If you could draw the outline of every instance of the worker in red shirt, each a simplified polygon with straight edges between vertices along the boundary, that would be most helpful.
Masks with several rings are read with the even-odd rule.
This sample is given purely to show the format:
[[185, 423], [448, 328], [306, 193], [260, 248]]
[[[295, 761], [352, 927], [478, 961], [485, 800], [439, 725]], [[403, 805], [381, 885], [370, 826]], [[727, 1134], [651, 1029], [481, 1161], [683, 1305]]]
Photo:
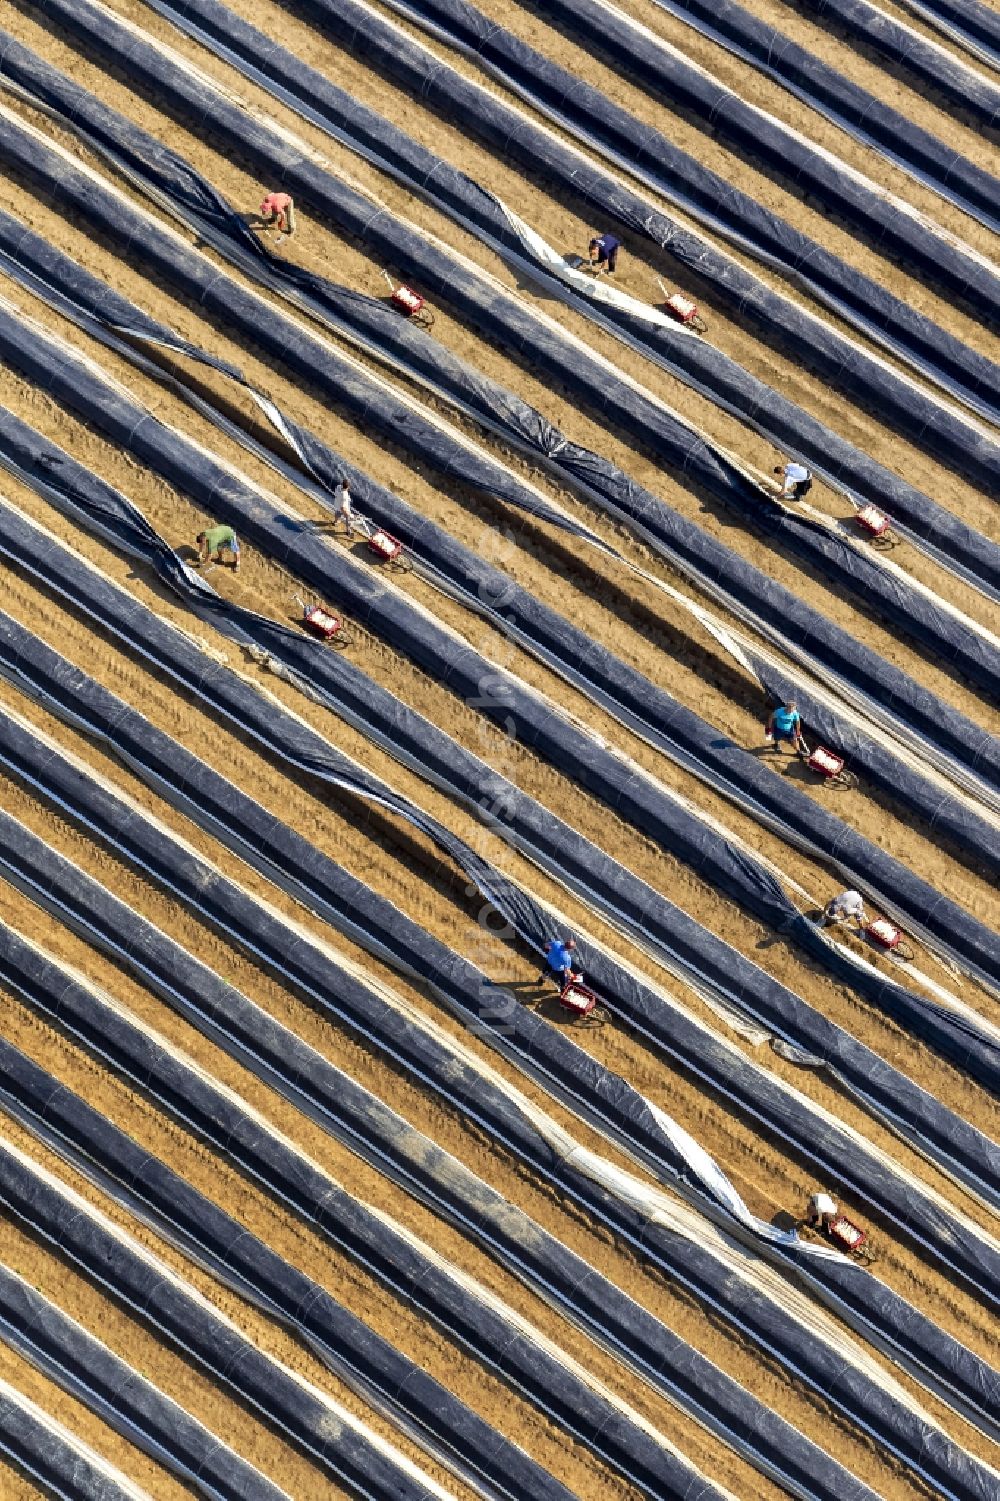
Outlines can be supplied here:
[[281, 192], [273, 192], [265, 196], [260, 206], [260, 216], [266, 227], [276, 226], [279, 231], [279, 240], [286, 232], [290, 237], [295, 231], [295, 220], [293, 199], [289, 194]]

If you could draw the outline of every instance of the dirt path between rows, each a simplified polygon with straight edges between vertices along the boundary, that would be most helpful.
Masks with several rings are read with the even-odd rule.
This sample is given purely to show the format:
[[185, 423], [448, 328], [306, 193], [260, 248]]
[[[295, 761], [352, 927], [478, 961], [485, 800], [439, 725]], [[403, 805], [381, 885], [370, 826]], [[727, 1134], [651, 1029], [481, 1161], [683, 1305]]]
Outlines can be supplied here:
[[[321, 820], [314, 814], [297, 814], [303, 801], [301, 792], [281, 779], [281, 787], [273, 797], [267, 793], [267, 770], [254, 755], [248, 758], [247, 749], [213, 727], [215, 746], [212, 755], [197, 728], [198, 715], [184, 706], [185, 743], [220, 766], [226, 766], [239, 784], [254, 786], [256, 796], [311, 838], [321, 848], [326, 848], [343, 863], [372, 878], [370, 847], [360, 853], [368, 865], [358, 870], [350, 855], [350, 846], [357, 843], [360, 831], [345, 820], [335, 820], [336, 808], [327, 801]], [[693, 1106], [682, 1114], [682, 1122], [695, 1131], [709, 1149], [719, 1154], [724, 1166], [735, 1171], [738, 1185], [758, 1211], [773, 1215], [782, 1202], [771, 1195], [787, 1195], [786, 1204], [800, 1202], [808, 1188], [808, 1179], [793, 1168], [785, 1167], [786, 1190], [778, 1187], [782, 1176], [779, 1157], [775, 1144], [768, 1142], [765, 1172], [761, 1180], [760, 1146], [747, 1145], [745, 1128], [726, 1119], [727, 1131], [719, 1135], [717, 1108], [698, 1091]], [[681, 1081], [672, 1082], [665, 1091], [662, 1067], [649, 1061], [643, 1070], [627, 1055], [635, 1050], [622, 1046], [623, 1040], [613, 1038], [595, 1052], [605, 1052], [605, 1060], [668, 1108], [676, 1111], [680, 1097], [691, 1089]], [[444, 935], [453, 933], [462, 917], [451, 904], [442, 905], [443, 893], [436, 894], [425, 882], [417, 887], [410, 869], [406, 908], [426, 928]], [[921, 1303], [928, 1293], [927, 1280], [935, 1286], [933, 1295], [940, 1307], [949, 1305], [962, 1338], [974, 1339], [977, 1322], [973, 1304], [954, 1289], [947, 1290], [934, 1273], [917, 1275], [917, 1283], [923, 1283]], [[234, 873], [253, 889], [263, 889], [259, 878], [249, 877], [238, 861], [213, 849], [211, 841], [193, 831], [173, 814], [161, 809], [160, 814], [168, 824], [179, 826], [195, 845], [217, 856], [221, 865]], [[516, 950], [507, 952], [504, 976], [524, 985], [538, 961], [522, 960], [510, 975], [506, 965], [517, 960]], [[148, 712], [151, 705], [142, 691], [147, 680], [131, 673], [128, 697]], [[60, 729], [57, 738], [73, 742], [89, 758], [108, 770], [108, 758], [101, 753], [88, 752], [87, 745]], [[404, 863], [398, 852], [388, 848], [383, 852], [391, 858], [390, 870], [396, 879]], [[59, 626], [65, 649], [71, 657], [71, 628], [64, 621]], [[733, 1152], [724, 1137], [734, 1130], [742, 1145]], [[440, 1012], [437, 1018], [460, 1037], [464, 1032]], [[48, 717], [33, 709], [28, 717], [48, 723]], [[163, 690], [154, 688], [148, 699], [164, 700]], [[307, 925], [323, 933], [323, 926], [305, 918]], [[279, 898], [279, 905], [295, 911], [294, 904]], [[751, 1167], [758, 1182], [746, 1181]], [[716, 1130], [704, 1131], [715, 1116]], [[102, 675], [107, 681], [113, 657]], [[910, 1287], [908, 1296], [919, 1296], [918, 1290]], [[903, 1271], [913, 1276], [912, 1264]], [[115, 674], [110, 673], [111, 686], [115, 686]], [[991, 1349], [988, 1338], [983, 1352]], [[376, 886], [386, 891], [382, 880]], [[7, 690], [0, 690], [3, 700]], [[517, 1073], [510, 1075], [517, 1082]], [[507, 1067], [500, 1071], [510, 1074]]]
[[[188, 338], [246, 369], [289, 413], [741, 744], [759, 741], [761, 708], [754, 690], [688, 615], [620, 566], [581, 554], [547, 526], [515, 514], [410, 462], [402, 450], [347, 420], [319, 387], [292, 378], [258, 351], [15, 179], [7, 182], [16, 213], [80, 262]], [[236, 985], [582, 1255], [890, 1501], [917, 1501], [925, 1490], [861, 1434], [713, 1315], [554, 1194], [455, 1111], [386, 1062], [9, 777], [0, 774], [0, 804]], [[501, 980], [530, 989], [538, 958], [515, 942], [485, 942], [463, 879], [425, 839], [400, 822], [292, 775], [193, 700], [7, 565], [0, 566], [4, 608], [425, 928]], [[48, 1023], [3, 994], [3, 1033], [437, 1376], [585, 1500], [639, 1498], [583, 1445], [570, 1437], [342, 1254]], [[747, 918], [700, 879], [367, 631], [357, 631], [354, 661], [983, 1130], [995, 1131], [995, 1105], [979, 1088]], [[471, 1242], [358, 1159], [222, 1052], [139, 983], [5, 884], [4, 919], [83, 971], [259, 1110], [359, 1198], [382, 1207], [530, 1319], [630, 1403], [707, 1474], [739, 1495], [778, 1501], [778, 1489], [622, 1368]], [[4, 474], [0, 494], [67, 541], [135, 596], [221, 652], [280, 700], [722, 1031], [721, 1022], [549, 878], [487, 834], [468, 813], [283, 682], [240, 660], [235, 649], [166, 595], [147, 568], [132, 566]], [[689, 491], [612, 431], [614, 415], [581, 410], [475, 331], [440, 311], [433, 335], [537, 404], [573, 438], [596, 448], [982, 723], [997, 724], [977, 695]], [[339, 1494], [303, 1456], [21, 1230], [3, 1221], [1, 1255], [300, 1499]], [[615, 1025], [597, 1034], [572, 1034], [594, 1056], [679, 1120], [721, 1164], [751, 1208], [766, 1218], [797, 1208], [816, 1184], [790, 1147]], [[612, 1163], [633, 1167], [618, 1150], [465, 1031], [429, 994], [370, 958], [149, 792], [105, 750], [68, 728], [0, 681], [0, 710], [8, 706], [50, 734], [247, 887], [387, 985]], [[403, 589], [445, 623], [787, 870], [818, 898], [833, 879], [819, 864], [787, 848], [592, 706], [499, 633], [409, 575]], [[134, 499], [176, 547], [188, 542], [209, 517], [20, 379], [8, 379], [4, 402]], [[888, 799], [846, 793], [835, 810], [918, 873], [992, 924], [1000, 911], [993, 883]], [[246, 164], [216, 151], [40, 28], [19, 2], [7, 22], [28, 43], [180, 149], [235, 203], [253, 204], [260, 187]], [[5, 281], [0, 293], [86, 352], [147, 404], [271, 492], [277, 505], [318, 517], [315, 503], [142, 376]], [[977, 1302], [878, 1222], [871, 1224], [877, 1274], [906, 1299], [995, 1365], [1000, 1345]], [[796, 397], [979, 525], [993, 522], [986, 501], [808, 376], [773, 360], [774, 377], [795, 381]], [[332, 1393], [464, 1500], [467, 1493], [333, 1378], [300, 1343], [166, 1246], [163, 1255], [267, 1349]], [[773, 457], [765, 444], [581, 320], [526, 287], [526, 299], [590, 342], [763, 469]], [[990, 1215], [848, 1100], [794, 1065], [737, 1040], [737, 1046], [859, 1131], [981, 1225]], [[269, 100], [258, 102], [387, 203], [443, 237], [505, 285], [515, 280], [482, 246]], [[486, 171], [492, 158], [358, 64], [350, 62], [350, 88], [471, 172]], [[74, 1404], [38, 1385], [43, 1401], [160, 1499], [188, 1492]], [[325, 224], [307, 222], [292, 254], [373, 295], [385, 295], [379, 269]], [[212, 573], [219, 589], [277, 619], [295, 615], [293, 573], [248, 549], [239, 578]], [[457, 424], [660, 579], [677, 582], [667, 569], [550, 478], [466, 424]], [[524, 212], [557, 245], [572, 245], [587, 230], [579, 211], [492, 161], [495, 187], [507, 197], [523, 189]], [[269, 0], [251, 14], [343, 82], [344, 57]], [[997, 1449], [906, 1378], [899, 1378], [958, 1442], [987, 1459]], [[119, 6], [242, 93], [242, 82], [139, 5]], [[741, 328], [719, 319], [720, 342], [762, 371], [771, 359]], [[923, 559], [905, 565], [963, 608], [983, 607]], [[5, 1120], [4, 1131], [96, 1200], [97, 1192]], [[657, 257], [636, 255], [627, 262], [637, 287], [657, 269]], [[922, 956], [937, 977], [981, 1007], [989, 1003]], [[0, 1346], [16, 1385], [40, 1380]], [[526, 9], [504, 13], [505, 24], [534, 25]], [[210, 377], [203, 385], [217, 400], [232, 394]], [[865, 1207], [842, 1197], [848, 1211], [868, 1221]]]

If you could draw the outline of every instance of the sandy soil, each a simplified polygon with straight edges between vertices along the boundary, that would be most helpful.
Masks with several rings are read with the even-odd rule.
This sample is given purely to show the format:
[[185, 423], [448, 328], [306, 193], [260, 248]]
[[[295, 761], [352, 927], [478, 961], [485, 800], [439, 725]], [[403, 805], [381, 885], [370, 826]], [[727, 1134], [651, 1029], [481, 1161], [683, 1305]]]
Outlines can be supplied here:
[[[43, 1374], [6, 1344], [0, 1343], [0, 1377], [87, 1443], [101, 1458], [113, 1464], [158, 1501], [184, 1501], [193, 1493], [165, 1467], [143, 1454], [140, 1449], [126, 1442], [84, 1405]], [[47, 1259], [20, 1229], [5, 1223], [2, 1231], [3, 1257], [6, 1265], [20, 1271], [18, 1251], [25, 1278], [68, 1312], [72, 1301], [72, 1271], [50, 1256], [47, 1260], [55, 1264], [55, 1273], [43, 1287]], [[43, 1494], [31, 1478], [4, 1463], [0, 1468], [0, 1491], [6, 1500], [17, 1501]], [[110, 1344], [103, 1328], [92, 1330]], [[131, 1363], [138, 1366], [138, 1356], [130, 1354]]]
[[[760, 704], [750, 686], [687, 616], [615, 565], [577, 554], [545, 526], [444, 483], [332, 408], [325, 392], [293, 379], [25, 184], [7, 180], [16, 213], [74, 258], [194, 341], [237, 363], [327, 441], [472, 547], [495, 556], [499, 528], [509, 529], [503, 564], [542, 600], [589, 625], [612, 649], [734, 738], [752, 744], [759, 734]], [[921, 1486], [678, 1288], [565, 1205], [449, 1108], [419, 1088], [5, 775], [0, 778], [2, 805], [177, 938], [542, 1223], [892, 1501], [923, 1495]], [[291, 776], [172, 685], [138, 668], [134, 659], [5, 565], [3, 607], [457, 950], [486, 964], [498, 980], [525, 983], [537, 973], [537, 958], [500, 940], [484, 955], [476, 904], [439, 854], [398, 822]], [[584, 1499], [634, 1493], [573, 1440], [118, 1078], [9, 996], [3, 999], [4, 1033], [464, 1397]], [[968, 1080], [751, 922], [715, 891], [365, 631], [355, 658], [381, 683], [494, 763], [549, 807], [572, 810], [574, 824], [701, 920], [984, 1129], [995, 1130], [995, 1105]], [[458, 1233], [438, 1220], [269, 1091], [118, 968], [3, 886], [3, 917], [81, 968], [260, 1109], [354, 1193], [385, 1208], [526, 1314], [594, 1373], [617, 1389], [712, 1478], [739, 1495], [778, 1493], [694, 1423], [623, 1373], [620, 1367]], [[434, 335], [543, 408], [572, 437], [603, 452], [979, 721], [993, 726], [992, 708], [920, 652], [709, 506], [608, 428], [598, 411], [582, 410], [444, 311]], [[315, 1467], [20, 1230], [4, 1224], [2, 1256], [300, 1498], [334, 1493]], [[814, 1185], [807, 1165], [687, 1075], [614, 1026], [574, 1039], [668, 1110], [718, 1159], [757, 1214], [796, 1209]], [[284, 8], [267, 1], [241, 10], [450, 159], [489, 182], [557, 245], [578, 244], [589, 225], [578, 205], [561, 202], [324, 42]], [[781, 865], [817, 899], [833, 880], [615, 724], [491, 629], [411, 575], [403, 586], [415, 599]], [[796, 399], [983, 529], [995, 524], [991, 502], [713, 311], [712, 335], [748, 367], [795, 391]], [[0, 682], [0, 704], [12, 706], [152, 809], [248, 888], [317, 932], [467, 1042], [459, 1024], [141, 788], [104, 750], [86, 742]], [[140, 503], [159, 530], [179, 546], [208, 519], [164, 484], [17, 378], [5, 383], [4, 402]], [[273, 677], [266, 688], [634, 963], [654, 968], [494, 837], [482, 835], [469, 814]], [[6, 23], [27, 43], [183, 152], [235, 203], [254, 204], [259, 186], [247, 164], [219, 152], [68, 48], [31, 18], [29, 6], [12, 6]], [[874, 1223], [878, 1275], [995, 1365], [998, 1339], [971, 1296]], [[163, 418], [238, 465], [304, 515], [316, 510], [298, 491], [216, 433], [163, 388], [97, 349], [83, 335], [5, 280], [0, 293], [103, 363]], [[889, 799], [879, 799], [876, 836], [883, 846], [983, 920], [996, 923], [999, 907], [992, 883]], [[767, 445], [637, 357], [527, 287], [520, 294], [604, 351], [719, 440], [769, 468]], [[455, 245], [494, 277], [513, 288], [516, 282], [486, 249], [272, 101], [256, 100], [380, 200]], [[391, 1433], [294, 1341], [149, 1233], [138, 1232], [265, 1346], [357, 1411], [380, 1432]], [[168, 618], [190, 624], [146, 570], [132, 568], [4, 475], [0, 491]], [[952, 1201], [988, 1225], [991, 1218], [962, 1192], [824, 1083], [769, 1054], [765, 1065], [835, 1111]], [[324, 224], [308, 223], [290, 252], [380, 296], [385, 291], [378, 268]], [[157, 1468], [53, 1390], [38, 1397], [159, 1497], [186, 1493]], [[251, 552], [238, 579], [215, 571], [213, 581], [251, 606], [288, 619], [294, 576]], [[809, 226], [820, 221], [723, 153], [685, 121], [675, 138]], [[592, 81], [608, 81], [600, 66], [522, 8], [505, 8], [503, 22], [521, 29]], [[587, 1143], [625, 1161], [477, 1040], [471, 1043], [498, 1070]], [[236, 77], [132, 0], [117, 5], [243, 95]], [[917, 286], [833, 228], [815, 231], [907, 297], [928, 298]], [[979, 618], [988, 618], [972, 595], [920, 558], [897, 554], [916, 575]], [[995, 1458], [996, 1448], [921, 1392], [921, 1400], [953, 1435], [981, 1455]], [[473, 435], [557, 499], [584, 516], [584, 508], [532, 467], [478, 434]], [[670, 571], [600, 518], [586, 517], [609, 540], [661, 578]], [[711, 48], [703, 60], [753, 100], [753, 73]], [[842, 817], [873, 834], [871, 797], [848, 793], [835, 804]], [[787, 118], [847, 155], [850, 142], [796, 106]], [[625, 283], [641, 294], [661, 267], [655, 254], [635, 252]], [[679, 25], [642, 0], [630, 10], [674, 39]], [[931, 298], [920, 303], [970, 338], [969, 321]], [[976, 1005], [989, 1005], [972, 987], [962, 987], [924, 955], [920, 962]], [[617, 78], [617, 95], [645, 119], [654, 106]], [[19, 1127], [3, 1129], [42, 1160], [51, 1160]], [[41, 1380], [4, 1351], [18, 1385]], [[443, 1481], [431, 1462], [394, 1432], [393, 1441]], [[945, 117], [957, 150], [967, 133]], [[820, 492], [819, 503], [837, 515], [838, 501]]]
[[[433, 486], [427, 474], [379, 441], [359, 439], [356, 427], [334, 417], [321, 395], [303, 391], [241, 345], [234, 344], [230, 352], [296, 416], [322, 431], [329, 442], [353, 456], [476, 550], [489, 546], [490, 526], [509, 525], [519, 546], [516, 557], [504, 548], [506, 566], [556, 608], [566, 608], [567, 587], [573, 590], [572, 615], [602, 636], [617, 652], [737, 738], [751, 744], [759, 733], [760, 701], [748, 683], [738, 684], [743, 714], [734, 720], [725, 694], [715, 693], [714, 670], [706, 675], [704, 638], [691, 650], [691, 627], [687, 615], [662, 603], [662, 594], [625, 581], [621, 571], [600, 562], [589, 563], [539, 526], [496, 507], [489, 509], [455, 485], [443, 492]], [[943, 693], [973, 718], [980, 716], [979, 697], [944, 670], [927, 666], [919, 655], [885, 631], [871, 630], [866, 631], [897, 663]], [[182, 425], [193, 422], [185, 407], [144, 381], [137, 384], [148, 389], [154, 409]], [[972, 905], [993, 900], [991, 887], [971, 888], [964, 869], [948, 893]], [[470, 630], [459, 608], [434, 599], [420, 584], [408, 586], [459, 629]], [[192, 310], [183, 304], [156, 305], [186, 335], [197, 337]], [[475, 624], [472, 637], [489, 645], [504, 660], [511, 654], [506, 643], [495, 640], [489, 628]], [[747, 548], [763, 566], [772, 566], [774, 557], [758, 539], [744, 538]], [[861, 612], [841, 603], [840, 622], [860, 632], [864, 628]], [[518, 670], [551, 690], [546, 675], [514, 654]], [[726, 539], [744, 534], [720, 515], [706, 517]], [[53, 213], [40, 209], [30, 217], [48, 234], [58, 229]], [[851, 801], [859, 803], [855, 814], [864, 825], [865, 808], [860, 799], [840, 799], [837, 807], [851, 818]], [[936, 881], [935, 854], [925, 838], [922, 854], [930, 861], [927, 871]], [[143, 297], [142, 279], [126, 275], [126, 289]], [[806, 577], [790, 562], [787, 577], [804, 589]], [[210, 342], [218, 353], [224, 348], [225, 331], [216, 329]], [[86, 247], [83, 258], [98, 267], [100, 247]], [[730, 664], [721, 663], [727, 686], [735, 684]], [[630, 747], [637, 758], [650, 765], [650, 753]], [[82, 337], [67, 325], [65, 335], [78, 344]], [[244, 454], [235, 449], [236, 461], [252, 469]], [[548, 564], [548, 576], [539, 580], [539, 561]], [[218, 442], [214, 434], [206, 427], [207, 442]], [[126, 382], [137, 380], [124, 366]]]
[[[478, 716], [385, 649], [365, 640], [362, 662], [366, 670], [442, 724], [472, 749], [490, 752], [521, 784], [554, 808], [572, 807], [575, 824], [600, 844], [613, 838], [615, 848], [637, 872], [710, 923], [722, 935], [755, 957], [769, 935], [704, 886], [700, 880], [619, 820], [602, 805], [573, 789], [566, 780], [521, 745], [513, 746], [497, 731], [484, 744]], [[730, 826], [771, 853], [808, 890], [821, 894], [830, 879], [811, 862], [789, 853], [722, 802], [707, 802]], [[259, 603], [249, 592], [252, 588], [280, 616], [293, 587], [292, 581], [283, 582], [263, 560], [251, 556], [237, 581], [243, 600]], [[590, 711], [590, 721], [661, 777], [695, 798], [707, 797], [691, 779], [669, 766], [663, 759]], [[822, 988], [825, 1009], [841, 1009], [840, 988], [819, 977], [790, 950], [770, 948], [768, 966], [810, 995], [813, 978]], [[565, 694], [531, 663], [513, 662], [576, 713], [587, 716], [588, 707], [578, 695]], [[879, 1020], [887, 1050], [894, 1053], [897, 1039], [904, 1050], [895, 1060], [921, 1071], [913, 1052], [907, 1065], [905, 1049], [910, 1046], [894, 1027]], [[61, 650], [69, 651], [72, 637], [59, 628], [56, 639]], [[199, 523], [193, 518], [178, 534], [192, 536]], [[175, 502], [171, 507], [171, 520], [176, 527], [180, 513]], [[981, 894], [989, 913], [989, 892], [984, 881]], [[476, 630], [471, 639], [490, 647]], [[956, 878], [956, 893], [965, 896], [960, 879]], [[212, 735], [207, 735], [204, 743], [210, 756]], [[849, 1016], [855, 1003], [845, 997]], [[966, 1088], [956, 1079], [963, 1100]], [[444, 609], [427, 596], [432, 608]], [[39, 621], [33, 624], [43, 631], [48, 628]]]
[[[638, 118], [664, 131], [675, 145], [683, 149], [839, 255], [891, 286], [891, 261], [875, 257], [818, 200], [796, 188], [790, 180], [777, 180], [723, 144], [701, 120], [673, 106], [668, 92], [652, 96], [575, 41], [566, 29], [544, 18], [544, 8], [523, 0], [513, 7], [489, 0], [480, 9], [545, 54], [555, 57], [577, 77], [595, 85], [612, 100], [626, 107]], [[746, 64], [732, 58], [733, 78], [724, 78], [721, 58], [729, 56], [709, 42], [694, 46], [690, 30], [673, 23], [686, 52], [740, 92], [746, 100], [801, 126], [802, 116], [808, 116], [807, 134], [922, 211], [985, 255], [995, 254], [995, 235], [979, 223], [887, 163], [872, 150], [856, 145], [850, 137], [794, 101], [775, 103], [780, 94]], [[930, 288], [919, 305], [930, 315], [938, 318], [937, 308], [948, 309]], [[990, 147], [971, 142], [971, 154], [984, 166], [989, 166]], [[907, 297], [902, 288], [914, 278], [904, 271], [898, 294]], [[641, 18], [646, 25], [655, 7], [648, 4]], [[704, 47], [712, 50], [711, 64], [699, 54]]]
[[[936, 96], [928, 83], [913, 79], [905, 69], [896, 66], [839, 26], [833, 14], [818, 14], [802, 0], [755, 0], [754, 13], [896, 109], [991, 172], [996, 166], [982, 137], [978, 121], [968, 119], [959, 106], [944, 96]], [[963, 64], [985, 76], [991, 76], [988, 66], [976, 61], [906, 5], [878, 0], [878, 9], [940, 47]], [[653, 17], [665, 14], [648, 0], [623, 0], [622, 7], [649, 26]], [[721, 61], [715, 52], [711, 66], [717, 72]]]
[[[902, 443], [897, 451], [882, 426], [773, 353], [713, 309], [711, 338], [761, 377], [790, 389], [815, 414], [865, 447], [876, 441], [880, 457], [949, 506], [975, 508], [968, 520], [984, 529], [996, 523], [992, 510], [961, 481]], [[480, 149], [463, 131], [438, 120], [419, 103], [399, 94], [350, 58], [352, 88], [366, 103], [404, 121], [409, 132], [511, 201], [552, 243], [569, 248], [582, 243], [590, 220]], [[768, 446], [618, 343], [543, 298], [537, 304], [598, 345], [631, 374], [651, 384], [689, 419], [765, 468], [773, 466]], [[398, 212], [413, 214], [507, 284], [514, 285], [510, 274], [481, 246], [294, 115], [268, 99], [265, 112], [320, 149], [336, 168], [375, 190], [379, 199]], [[341, 237], [311, 228], [286, 251], [312, 266], [375, 295], [385, 294], [380, 268]], [[83, 62], [76, 52], [50, 43], [47, 32], [18, 17], [18, 31], [30, 45], [43, 45], [53, 58], [112, 104], [155, 128], [156, 115], [102, 70]], [[587, 428], [578, 426], [584, 417], [606, 452], [609, 439], [597, 413], [583, 414], [510, 360], [509, 352], [496, 364], [497, 378], [509, 380], [581, 442], [588, 442]], [[202, 167], [235, 203], [252, 202], [259, 188], [254, 176], [205, 146], [182, 124], [171, 119], [164, 127], [183, 152]], [[300, 54], [337, 77], [343, 72], [345, 55], [293, 22], [280, 7], [254, 11], [258, 24], [269, 18], [288, 32]], [[637, 246], [624, 265], [622, 284], [641, 297], [658, 298], [655, 274], [665, 270], [661, 259]], [[485, 347], [474, 331], [456, 329], [450, 316], [439, 311], [434, 333], [481, 364]], [[161, 23], [160, 31], [180, 51], [245, 96], [249, 92], [218, 63]], [[832, 505], [843, 512], [843, 503], [831, 498]], [[502, 352], [489, 350], [491, 363]]]

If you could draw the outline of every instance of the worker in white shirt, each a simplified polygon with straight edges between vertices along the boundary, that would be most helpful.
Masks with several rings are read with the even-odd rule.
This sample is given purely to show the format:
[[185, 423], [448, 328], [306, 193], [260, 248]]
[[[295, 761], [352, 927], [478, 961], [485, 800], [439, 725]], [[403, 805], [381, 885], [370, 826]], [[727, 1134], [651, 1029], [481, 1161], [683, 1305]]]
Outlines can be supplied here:
[[345, 475], [340, 480], [334, 491], [335, 509], [332, 530], [335, 534], [338, 522], [343, 522], [346, 528], [346, 534], [349, 539], [354, 536], [352, 500], [348, 481]]
[[781, 478], [780, 498], [791, 500], [802, 500], [812, 487], [812, 475], [805, 466], [794, 462], [775, 467], [773, 473]]
[[852, 919], [860, 929], [866, 922], [863, 896], [854, 889], [844, 891], [829, 902], [824, 910], [823, 917], [823, 925], [840, 925]]
[[808, 1203], [808, 1215], [803, 1223], [822, 1231], [826, 1231], [832, 1221], [836, 1220], [839, 1214], [839, 1209], [837, 1204], [830, 1195], [822, 1191], [818, 1191], [810, 1196]]

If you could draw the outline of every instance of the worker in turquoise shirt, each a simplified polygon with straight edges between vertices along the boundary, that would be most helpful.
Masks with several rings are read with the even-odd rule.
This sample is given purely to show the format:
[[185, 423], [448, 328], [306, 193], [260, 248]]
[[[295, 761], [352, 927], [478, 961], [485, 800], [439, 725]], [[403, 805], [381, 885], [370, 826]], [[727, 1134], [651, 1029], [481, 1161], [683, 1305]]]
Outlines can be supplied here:
[[775, 752], [781, 754], [781, 742], [785, 740], [789, 741], [798, 755], [806, 754], [801, 734], [801, 723], [795, 700], [789, 700], [788, 704], [781, 704], [773, 710], [768, 721], [766, 735]]

